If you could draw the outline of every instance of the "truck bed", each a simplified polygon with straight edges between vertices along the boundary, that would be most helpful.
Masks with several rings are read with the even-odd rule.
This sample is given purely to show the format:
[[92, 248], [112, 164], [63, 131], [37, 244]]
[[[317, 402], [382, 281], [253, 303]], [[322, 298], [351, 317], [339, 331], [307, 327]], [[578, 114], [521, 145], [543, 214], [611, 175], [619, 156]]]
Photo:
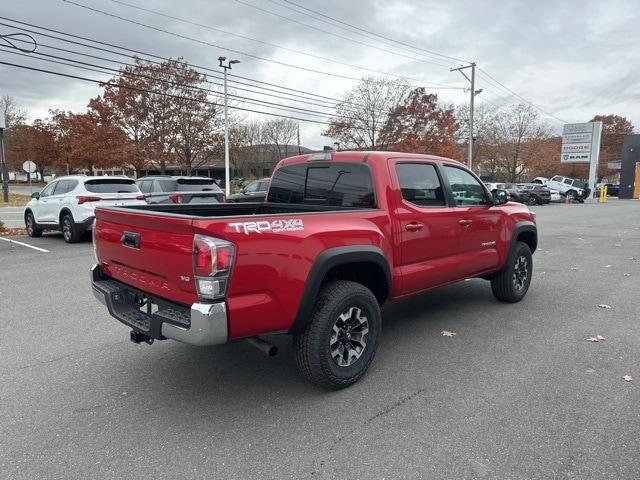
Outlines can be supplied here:
[[155, 204], [118, 207], [117, 210], [132, 210], [136, 213], [159, 213], [173, 215], [201, 217], [219, 217], [286, 214], [293, 213], [334, 212], [358, 210], [363, 210], [363, 208], [353, 207], [345, 207], [326, 205], [292, 204], [284, 203], [248, 203], [200, 204]]

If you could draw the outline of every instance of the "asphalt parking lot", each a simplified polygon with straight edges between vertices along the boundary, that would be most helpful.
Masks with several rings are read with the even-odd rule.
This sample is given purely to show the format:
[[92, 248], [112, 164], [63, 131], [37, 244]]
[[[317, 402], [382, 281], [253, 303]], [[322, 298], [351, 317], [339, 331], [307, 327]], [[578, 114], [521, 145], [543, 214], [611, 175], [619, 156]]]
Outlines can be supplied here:
[[[368, 374], [352, 388], [337, 392], [322, 391], [306, 383], [295, 371], [288, 337], [273, 337], [281, 353], [272, 359], [242, 342], [214, 348], [196, 348], [169, 341], [148, 346], [131, 344], [126, 327], [111, 318], [92, 296], [87, 272], [94, 260], [90, 241], [68, 246], [57, 233], [39, 239], [15, 238], [47, 252], [0, 240], [0, 382], [0, 470], [4, 479], [149, 478], [159, 479], [200, 478], [233, 479], [266, 478], [603, 479], [640, 479], [640, 201], [611, 201], [604, 205], [551, 205], [537, 208], [540, 238], [532, 287], [523, 303], [508, 305], [495, 302], [486, 280], [472, 280], [384, 308], [382, 345]], [[606, 338], [596, 344], [585, 340], [597, 334]], [[440, 335], [444, 329], [457, 333], [453, 338]]]

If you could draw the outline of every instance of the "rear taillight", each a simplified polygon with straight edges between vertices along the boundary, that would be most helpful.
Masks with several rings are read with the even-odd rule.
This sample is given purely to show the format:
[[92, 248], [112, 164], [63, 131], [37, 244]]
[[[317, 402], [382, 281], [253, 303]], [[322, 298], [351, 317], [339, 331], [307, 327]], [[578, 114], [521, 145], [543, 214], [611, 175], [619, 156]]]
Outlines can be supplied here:
[[182, 202], [182, 196], [179, 194], [175, 194], [170, 196], [171, 201], [175, 204], [181, 204]]
[[102, 198], [97, 196], [92, 196], [80, 195], [76, 197], [79, 205], [89, 202], [100, 201], [102, 200]]
[[143, 195], [139, 195], [134, 198], [137, 200], [144, 200], [147, 198]]
[[229, 279], [235, 255], [235, 249], [234, 245], [226, 241], [202, 235], [195, 235], [193, 246], [193, 268], [197, 291], [199, 296], [204, 299], [214, 299], [223, 298], [226, 294]]

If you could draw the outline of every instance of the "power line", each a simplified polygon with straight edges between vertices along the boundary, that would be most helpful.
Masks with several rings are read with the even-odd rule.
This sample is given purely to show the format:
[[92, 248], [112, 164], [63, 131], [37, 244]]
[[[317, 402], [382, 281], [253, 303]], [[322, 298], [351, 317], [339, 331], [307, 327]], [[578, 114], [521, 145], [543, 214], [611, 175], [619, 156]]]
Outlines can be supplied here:
[[500, 82], [494, 77], [485, 70], [479, 67], [478, 66], [478, 70], [480, 70], [480, 75], [490, 80], [512, 96], [519, 99], [529, 105], [535, 108], [546, 115], [557, 120], [558, 121], [565, 124], [569, 122], [543, 109], [537, 105], [523, 97], [522, 96]]
[[[161, 93], [146, 89], [135, 87], [121, 85], [111, 82], [93, 79], [81, 76], [48, 70], [4, 61], [0, 61], [0, 64], [23, 69], [79, 80], [85, 81], [101, 85], [108, 85], [116, 87], [123, 88], [144, 93], [149, 93], [199, 103], [208, 104], [214, 106], [222, 107], [224, 105], [214, 102], [194, 99], [178, 95], [166, 93]], [[326, 122], [278, 114], [235, 106], [229, 106], [229, 108], [241, 111], [272, 116], [300, 121], [325, 125], [330, 125], [330, 123]]]
[[[40, 54], [52, 58], [38, 58], [22, 53], [9, 50], [4, 50], [5, 52], [36, 59], [37, 60], [68, 66], [98, 73], [113, 75], [113, 71], [122, 78], [128, 76], [156, 80], [157, 79], [148, 75], [137, 74], [129, 72], [121, 73], [119, 70], [107, 67], [79, 62], [81, 65], [53, 59], [59, 57], [44, 54]], [[232, 94], [228, 94], [229, 97], [236, 98], [245, 103], [253, 105], [264, 106], [271, 109], [290, 111], [296, 113], [302, 113], [313, 116], [324, 118], [334, 116], [334, 113], [317, 111], [294, 106], [284, 105], [243, 96]], [[208, 93], [220, 94], [220, 92], [214, 90], [192, 85], [187, 85], [167, 80], [161, 80], [159, 81], [173, 86], [186, 88], [192, 90], [202, 91]], [[163, 93], [151, 90], [154, 94], [161, 94]], [[0, 49], [5, 49], [10, 47], [0, 46]], [[126, 88], [120, 84], [115, 84], [119, 87]], [[91, 68], [91, 66], [81, 66], [83, 65], [91, 65], [97, 68]]]
[[295, 19], [252, 4], [241, 0], [235, 0], [239, 3], [254, 9], [305, 27], [311, 29], [339, 38], [370, 48], [416, 61], [434, 65], [449, 69], [450, 65], [443, 63], [436, 62], [407, 55], [397, 52], [389, 50], [333, 32], [309, 24]]
[[[232, 89], [282, 99], [288, 101], [293, 101], [312, 105], [323, 108], [334, 108], [336, 103], [319, 103], [302, 100], [295, 98], [286, 97], [240, 87], [234, 85]], [[86, 57], [118, 64], [120, 66], [134, 67], [134, 64], [122, 62], [117, 60], [61, 48], [50, 45], [39, 43], [38, 47], [69, 53]], [[65, 57], [47, 54], [43, 52], [34, 52], [36, 55], [74, 62], [78, 64], [93, 67], [106, 69], [114, 72], [119, 73], [119, 70], [101, 65], [97, 65]], [[214, 78], [219, 78], [210, 75], [202, 74], [205, 78], [205, 82], [211, 85], [222, 86], [223, 84], [208, 80], [209, 77]], [[147, 62], [157, 65], [162, 65], [162, 63], [143, 59]], [[0, 46], [2, 48], [9, 48], [4, 46]], [[207, 90], [213, 92], [215, 90]]]
[[[63, 2], [97, 13], [139, 26], [156, 31], [201, 44], [217, 48], [258, 60], [300, 70], [347, 80], [360, 81], [360, 78], [350, 76], [336, 73], [319, 70], [263, 57], [239, 50], [226, 47], [210, 42], [178, 33], [124, 17], [98, 9], [70, 0], [60, 0]], [[406, 80], [410, 80], [416, 82], [425, 83], [420, 80], [405, 77]], [[445, 88], [449, 89], [453, 87], [429, 87], [432, 88]]]
[[[10, 34], [6, 34], [0, 35], [0, 40], [4, 41], [8, 45], [12, 48], [19, 50], [26, 53], [32, 53], [36, 50], [38, 45], [36, 41], [32, 36], [25, 33], [12, 33]], [[30, 48], [22, 48], [15, 45], [14, 41], [30, 43], [33, 46]], [[28, 40], [24, 40], [25, 37]]]
[[[162, 56], [94, 39], [32, 24], [0, 16], [0, 18], [15, 23], [66, 36], [126, 51], [134, 54], [166, 61], [171, 59]], [[272, 86], [279, 89], [275, 90], [246, 83], [233, 80], [231, 81], [235, 83], [302, 98], [316, 97], [322, 99], [326, 99], [337, 103], [344, 101], [342, 99], [321, 95], [272, 83], [262, 81], [243, 76], [230, 74], [229, 76], [246, 80], [256, 83]], [[84, 47], [102, 51], [130, 58], [134, 58], [132, 55], [72, 40], [65, 38], [15, 26], [0, 22], [0, 24], [12, 28], [20, 28], [21, 30]], [[218, 70], [186, 62], [192, 68], [220, 74]], [[291, 94], [285, 92], [280, 90], [285, 90], [303, 94], [307, 97], [291, 93]], [[217, 79], [221, 79], [222, 77], [205, 74]], [[160, 63], [147, 58], [146, 60], [152, 63]]]
[[[361, 106], [354, 102], [336, 98], [334, 102], [329, 102], [319, 99], [312, 99], [314, 102], [309, 102], [306, 97], [260, 86], [253, 85], [235, 80], [231, 80], [232, 82], [253, 87], [304, 99], [290, 98], [280, 96], [242, 88], [234, 85], [232, 88], [247, 91], [260, 95], [276, 97], [289, 101], [293, 101], [301, 103], [307, 103], [315, 106], [327, 108], [328, 107], [335, 108], [338, 103], [357, 106]], [[139, 57], [108, 49], [80, 42], [70, 40], [65, 38], [36, 31], [22, 27], [18, 27], [0, 22], [0, 25], [21, 29], [36, 34], [62, 41], [85, 47], [116, 54], [127, 58], [131, 58], [135, 59]], [[76, 38], [80, 38], [87, 41], [103, 44], [128, 51], [144, 53], [136, 50], [76, 35], [22, 22], [10, 19], [8, 20], [22, 25], [28, 25], [42, 30], [51, 31]], [[47, 45], [41, 43], [40, 45], [45, 47], [91, 58], [98, 59], [114, 63], [123, 64], [120, 61], [103, 57]], [[66, 57], [53, 56], [45, 54], [42, 55], [52, 57], [62, 60], [72, 61], [84, 65], [106, 69], [117, 73], [118, 71], [102, 65], [91, 64]], [[212, 85], [221, 85], [221, 84], [207, 80], [207, 77], [220, 79], [221, 77], [198, 72], [204, 76], [206, 82]], [[240, 98], [248, 99], [248, 103], [255, 102], [260, 102], [273, 105], [281, 105], [259, 99], [253, 99], [237, 96]], [[271, 84], [246, 77], [236, 76], [240, 78], [246, 78], [250, 81], [260, 83], [264, 83], [286, 89], [286, 87]], [[335, 113], [331, 114], [326, 112], [317, 112], [325, 118], [329, 116], [336, 117]], [[145, 61], [161, 66], [161, 62], [144, 58]], [[152, 54], [146, 54], [158, 59], [171, 60], [164, 57]], [[297, 110], [305, 110], [298, 107], [288, 106], [286, 107]], [[378, 110], [376, 111], [385, 115], [389, 115], [389, 112]], [[196, 67], [211, 71], [218, 72], [204, 67]], [[323, 105], [315, 102], [323, 102], [328, 105]], [[125, 62], [123, 65], [134, 66]], [[185, 65], [193, 66], [184, 61]], [[97, 73], [105, 73], [102, 70]], [[92, 69], [87, 69], [90, 71], [96, 71]]]
[[[390, 37], [375, 33], [344, 21], [340, 20], [304, 6], [289, 0], [283, 0], [284, 2], [316, 15], [332, 21], [332, 22], [347, 26], [360, 32], [363, 32], [369, 35], [382, 39], [416, 50], [423, 52], [430, 55], [466, 64], [471, 63], [470, 61], [454, 57], [403, 42]], [[268, 0], [272, 3], [283, 6], [283, 5], [272, 0]], [[314, 17], [308, 13], [304, 14], [313, 18]]]
[[248, 40], [294, 53], [307, 56], [328, 62], [381, 75], [392, 76], [398, 78], [427, 84], [431, 86], [440, 86], [443, 88], [449, 88], [453, 89], [459, 87], [447, 87], [446, 85], [422, 81], [401, 75], [395, 74], [345, 62], [339, 60], [318, 55], [287, 47], [254, 38], [244, 35], [238, 34], [200, 23], [168, 14], [159, 11], [141, 7], [119, 0], [109, 0], [112, 2], [138, 10], [198, 27]]

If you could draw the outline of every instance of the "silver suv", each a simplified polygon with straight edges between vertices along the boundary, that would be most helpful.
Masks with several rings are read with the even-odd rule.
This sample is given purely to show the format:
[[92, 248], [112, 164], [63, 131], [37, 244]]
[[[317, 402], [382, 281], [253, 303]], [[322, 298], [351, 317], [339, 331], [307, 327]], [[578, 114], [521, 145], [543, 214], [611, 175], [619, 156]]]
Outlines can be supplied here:
[[561, 193], [572, 200], [582, 200], [588, 196], [589, 190], [586, 183], [577, 179], [556, 175], [546, 182], [546, 186]]
[[67, 243], [74, 243], [81, 239], [84, 232], [91, 230], [94, 218], [94, 211], [97, 206], [145, 205], [146, 202], [134, 180], [124, 177], [88, 176], [79, 175], [61, 177], [51, 182], [40, 191], [32, 194], [32, 200], [25, 206], [24, 217], [27, 234], [31, 237], [40, 237], [44, 230], [57, 230], [62, 231], [64, 239]]

